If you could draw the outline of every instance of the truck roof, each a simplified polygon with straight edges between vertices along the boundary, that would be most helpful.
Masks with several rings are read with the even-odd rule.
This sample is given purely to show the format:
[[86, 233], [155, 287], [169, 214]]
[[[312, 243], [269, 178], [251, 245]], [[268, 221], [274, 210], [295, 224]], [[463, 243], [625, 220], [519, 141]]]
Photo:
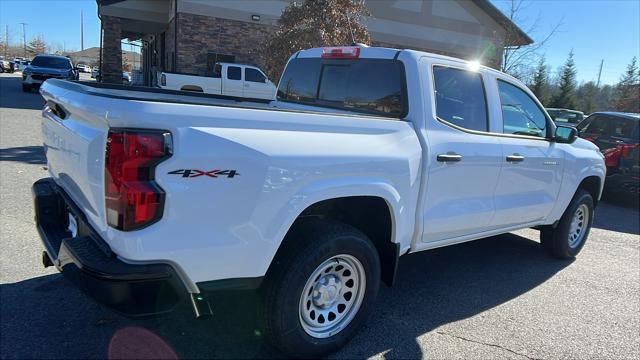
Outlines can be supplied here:
[[[474, 64], [485, 71], [507, 77], [521, 84], [520, 80], [500, 71], [473, 61], [466, 60], [459, 58], [428, 52], [409, 49], [401, 49], [381, 47], [371, 47], [364, 45], [355, 45], [351, 46], [321, 47], [301, 50], [293, 54], [291, 58], [316, 58], [325, 56], [328, 49], [352, 49], [359, 48], [357, 58], [384, 59], [391, 59], [398, 58], [401, 53], [406, 53], [416, 59], [423, 57], [451, 61], [466, 65]], [[346, 55], [341, 58], [348, 58]]]
[[248, 64], [242, 63], [241, 63], [223, 62], [217, 62], [216, 64], [224, 65], [237, 66], [243, 66], [250, 67], [258, 69], [260, 68], [255, 65]]

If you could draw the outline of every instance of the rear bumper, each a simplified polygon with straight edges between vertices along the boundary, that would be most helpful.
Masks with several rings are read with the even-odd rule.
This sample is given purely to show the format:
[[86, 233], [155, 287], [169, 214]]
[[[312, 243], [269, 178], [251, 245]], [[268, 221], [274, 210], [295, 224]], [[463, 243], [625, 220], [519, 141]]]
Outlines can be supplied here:
[[[36, 225], [50, 262], [77, 286], [99, 302], [125, 315], [132, 316], [141, 316], [154, 315], [169, 312], [186, 297], [187, 292], [176, 272], [170, 265], [162, 263], [146, 264], [128, 264], [119, 259], [91, 227], [83, 214], [65, 192], [53, 182], [52, 178], [45, 178], [34, 183], [32, 189], [34, 201]], [[70, 214], [77, 220], [77, 234], [73, 238], [68, 230]]]

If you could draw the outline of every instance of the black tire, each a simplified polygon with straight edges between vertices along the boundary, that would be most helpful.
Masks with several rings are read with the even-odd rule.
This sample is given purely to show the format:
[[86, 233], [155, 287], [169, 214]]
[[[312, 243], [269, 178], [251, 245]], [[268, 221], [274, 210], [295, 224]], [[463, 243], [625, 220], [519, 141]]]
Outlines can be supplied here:
[[27, 85], [23, 84], [22, 87], [22, 91], [25, 92], [31, 92], [32, 90], [31, 86], [29, 85]]
[[[367, 236], [354, 227], [334, 221], [317, 219], [305, 221], [295, 226], [287, 236], [285, 247], [278, 254], [268, 274], [262, 289], [263, 299], [263, 317], [265, 333], [270, 342], [277, 348], [289, 356], [298, 357], [317, 357], [337, 350], [349, 341], [366, 321], [375, 301], [378, 292], [380, 280], [380, 260], [375, 247]], [[363, 296], [359, 308], [353, 307], [343, 312], [354, 314], [350, 322], [345, 320], [339, 332], [324, 338], [312, 336], [305, 329], [302, 318], [303, 290], [309, 289], [308, 280], [314, 283], [310, 276], [324, 264], [335, 256], [342, 256], [346, 254], [357, 259], [362, 266], [365, 282]], [[334, 315], [336, 325], [342, 322]], [[320, 274], [314, 281], [319, 284]], [[345, 319], [352, 315], [340, 315]], [[345, 287], [339, 294], [348, 291]], [[339, 269], [337, 264], [334, 269]]]
[[[545, 251], [551, 256], [562, 259], [570, 259], [575, 257], [582, 249], [588, 237], [592, 225], [594, 212], [594, 201], [590, 193], [582, 189], [578, 189], [572, 200], [555, 228], [551, 226], [546, 226], [541, 229], [540, 236], [541, 243]], [[583, 227], [583, 233], [578, 243], [570, 246], [569, 234], [571, 229], [572, 221], [577, 210], [583, 205], [587, 207], [588, 218], [586, 222], [586, 227]]]

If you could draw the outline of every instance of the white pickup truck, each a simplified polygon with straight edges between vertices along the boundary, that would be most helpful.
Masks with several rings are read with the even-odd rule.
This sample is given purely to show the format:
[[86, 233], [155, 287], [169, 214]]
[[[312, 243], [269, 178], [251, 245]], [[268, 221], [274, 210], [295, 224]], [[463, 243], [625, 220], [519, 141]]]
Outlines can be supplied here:
[[260, 99], [273, 100], [275, 95], [276, 87], [259, 68], [253, 66], [233, 63], [216, 63], [214, 67], [214, 73], [210, 76], [202, 76], [183, 74], [164, 72], [160, 72], [159, 79], [159, 87], [163, 89], [187, 91], [236, 97], [252, 99]]
[[361, 47], [337, 47], [303, 50], [291, 56], [279, 84], [276, 100], [270, 103], [244, 103], [207, 95], [56, 80], [46, 81], [40, 90], [47, 103], [43, 111], [42, 133], [50, 176], [33, 184], [37, 225], [46, 250], [42, 255], [45, 266], [54, 265], [96, 299], [128, 315], [163, 313], [189, 298], [198, 318], [212, 314], [208, 293], [224, 289], [259, 289], [263, 299], [264, 331], [273, 344], [291, 356], [317, 356], [337, 349], [352, 337], [374, 307], [380, 281], [392, 285], [400, 256], [531, 227], [540, 229], [542, 248], [557, 258], [574, 258], [585, 244], [603, 186], [606, 164], [594, 144], [576, 137], [575, 129], [556, 126], [526, 86], [506, 74], [458, 59], [416, 51]]

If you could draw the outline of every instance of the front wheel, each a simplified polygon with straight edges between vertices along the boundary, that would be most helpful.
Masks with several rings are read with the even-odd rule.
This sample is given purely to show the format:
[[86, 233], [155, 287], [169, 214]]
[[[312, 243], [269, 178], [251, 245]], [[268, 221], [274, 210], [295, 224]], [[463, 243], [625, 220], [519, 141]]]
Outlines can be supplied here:
[[594, 212], [594, 201], [590, 193], [584, 190], [579, 189], [555, 228], [550, 226], [544, 227], [541, 231], [540, 239], [543, 247], [547, 253], [557, 258], [567, 259], [573, 258], [580, 252], [586, 241], [592, 225]]
[[375, 247], [367, 237], [357, 229], [345, 224], [326, 220], [312, 220], [296, 226], [287, 237], [286, 247], [277, 257], [263, 287], [265, 332], [271, 343], [291, 357], [317, 357], [336, 350], [352, 338], [368, 317], [378, 292], [380, 277], [380, 261]]

